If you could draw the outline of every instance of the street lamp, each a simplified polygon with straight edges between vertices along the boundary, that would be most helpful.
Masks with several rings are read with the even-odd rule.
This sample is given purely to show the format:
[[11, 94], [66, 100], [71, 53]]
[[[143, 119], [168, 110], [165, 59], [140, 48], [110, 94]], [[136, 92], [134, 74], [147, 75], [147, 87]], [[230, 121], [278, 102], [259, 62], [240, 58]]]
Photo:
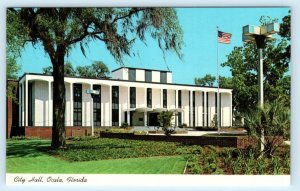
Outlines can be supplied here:
[[86, 93], [91, 95], [92, 100], [91, 109], [91, 122], [92, 132], [92, 136], [94, 136], [94, 126], [93, 113], [94, 115], [93, 110], [93, 100], [95, 96], [95, 95], [99, 95], [100, 93], [100, 91], [98, 90], [88, 89], [87, 88]]
[[[243, 37], [243, 42], [248, 42], [255, 41], [257, 46], [258, 52], [259, 61], [258, 74], [259, 92], [258, 90], [259, 104], [262, 109], [264, 104], [263, 83], [263, 48], [265, 47], [265, 43], [266, 39], [271, 39], [273, 34], [278, 33], [279, 31], [279, 24], [277, 23], [271, 23], [269, 24], [263, 25], [261, 26], [247, 25], [243, 27], [243, 34], [242, 39]], [[261, 151], [264, 150], [264, 131], [262, 128], [261, 135]]]
[[258, 73], [259, 93], [258, 95], [259, 99], [259, 103], [262, 108], [263, 106], [264, 101], [263, 88], [263, 49], [265, 46], [265, 41], [266, 39], [270, 39], [272, 38], [272, 34], [278, 33], [279, 31], [279, 24], [277, 23], [271, 23], [269, 24], [260, 26], [248, 25], [244, 26], [243, 29], [243, 42], [248, 42], [255, 41], [257, 46], [258, 52], [259, 62]]

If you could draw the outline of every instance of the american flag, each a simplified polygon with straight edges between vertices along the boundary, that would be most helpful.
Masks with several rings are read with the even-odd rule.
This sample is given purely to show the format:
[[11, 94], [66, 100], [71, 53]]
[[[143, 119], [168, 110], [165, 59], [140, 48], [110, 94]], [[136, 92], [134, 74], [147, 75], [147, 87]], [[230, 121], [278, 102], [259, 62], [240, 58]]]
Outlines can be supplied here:
[[218, 41], [219, 43], [230, 44], [231, 42], [231, 38], [232, 34], [223, 32], [222, 31], [218, 31]]

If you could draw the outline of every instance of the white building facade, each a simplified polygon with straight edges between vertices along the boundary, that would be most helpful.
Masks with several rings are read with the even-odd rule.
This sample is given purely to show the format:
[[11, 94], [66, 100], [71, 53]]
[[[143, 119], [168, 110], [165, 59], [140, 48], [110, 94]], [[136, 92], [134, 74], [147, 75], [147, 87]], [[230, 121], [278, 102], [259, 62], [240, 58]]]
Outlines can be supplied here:
[[[65, 126], [91, 126], [100, 127], [121, 126], [122, 122], [126, 122], [132, 126], [158, 126], [157, 115], [162, 111], [167, 110], [174, 111], [174, 116], [173, 123], [177, 126], [184, 124], [191, 127], [208, 127], [213, 126], [213, 121], [219, 108], [220, 114], [219, 119], [222, 127], [227, 126], [232, 126], [232, 89], [219, 88], [220, 98], [220, 107], [217, 107], [217, 95], [218, 89], [215, 87], [205, 87], [194, 85], [178, 84], [172, 83], [172, 71], [151, 70], [136, 68], [122, 67], [112, 71], [112, 79], [103, 79], [72, 77], [65, 77], [65, 97], [66, 101], [65, 116]], [[53, 112], [53, 77], [47, 75], [26, 73], [19, 79], [19, 126], [52, 126]], [[85, 92], [90, 89], [97, 90], [101, 93], [93, 96]]]

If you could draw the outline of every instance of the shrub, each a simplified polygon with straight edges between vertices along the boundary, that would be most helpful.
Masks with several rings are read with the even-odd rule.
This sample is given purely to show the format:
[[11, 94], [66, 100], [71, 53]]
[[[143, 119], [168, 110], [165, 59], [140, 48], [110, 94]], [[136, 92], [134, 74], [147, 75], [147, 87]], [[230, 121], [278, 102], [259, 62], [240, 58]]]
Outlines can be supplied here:
[[218, 128], [218, 123], [217, 114], [214, 114], [213, 119], [211, 123], [212, 124], [212, 128]]
[[[247, 114], [245, 114], [245, 127], [247, 130], [249, 136], [253, 136], [257, 138], [264, 147], [264, 150], [262, 150], [262, 154], [266, 154], [267, 157], [272, 157], [278, 146], [277, 142], [280, 136], [286, 135], [290, 128], [290, 109], [286, 107], [283, 98], [278, 98], [277, 100], [271, 103], [266, 103], [263, 108], [259, 107], [251, 111]], [[266, 139], [260, 139], [265, 136], [270, 136]]]
[[23, 136], [14, 136], [10, 139], [13, 140], [40, 140], [41, 138], [40, 137], [30, 136], [29, 137]]
[[163, 131], [164, 131], [165, 135], [169, 136], [173, 133], [175, 132], [175, 126], [173, 126], [171, 125], [171, 121], [173, 118], [173, 112], [169, 111], [162, 111], [158, 116], [158, 120]]
[[129, 127], [128, 123], [124, 121], [121, 125], [121, 128], [128, 128]]
[[15, 136], [11, 137], [11, 140], [24, 140], [28, 139], [24, 136]]

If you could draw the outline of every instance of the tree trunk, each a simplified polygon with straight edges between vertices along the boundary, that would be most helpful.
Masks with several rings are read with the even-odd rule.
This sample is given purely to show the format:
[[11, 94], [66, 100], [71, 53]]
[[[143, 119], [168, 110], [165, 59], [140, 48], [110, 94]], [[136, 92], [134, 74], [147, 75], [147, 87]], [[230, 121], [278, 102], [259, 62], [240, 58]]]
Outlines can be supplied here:
[[64, 52], [65, 52], [63, 47], [58, 46], [55, 57], [56, 58], [52, 60], [53, 68], [53, 80], [54, 78], [53, 87], [53, 118], [52, 137], [52, 141], [51, 145], [53, 149], [61, 148], [66, 146], [65, 133], [65, 95], [64, 74]]

